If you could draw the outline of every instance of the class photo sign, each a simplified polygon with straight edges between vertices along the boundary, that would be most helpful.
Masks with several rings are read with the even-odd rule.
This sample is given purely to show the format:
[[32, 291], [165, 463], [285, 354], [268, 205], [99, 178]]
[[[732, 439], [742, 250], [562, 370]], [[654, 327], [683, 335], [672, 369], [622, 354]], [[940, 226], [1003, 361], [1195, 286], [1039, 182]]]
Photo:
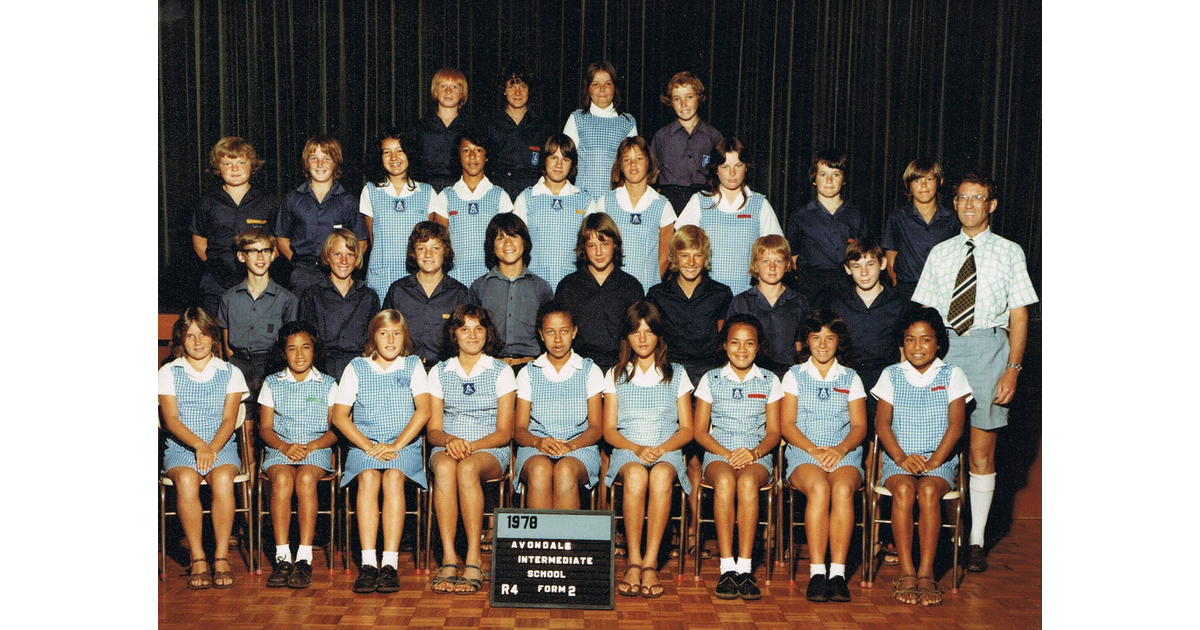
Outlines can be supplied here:
[[492, 556], [490, 605], [501, 607], [596, 609], [610, 610], [614, 608], [614, 584], [615, 564], [614, 551], [615, 513], [610, 511], [503, 509], [496, 509], [496, 526]]

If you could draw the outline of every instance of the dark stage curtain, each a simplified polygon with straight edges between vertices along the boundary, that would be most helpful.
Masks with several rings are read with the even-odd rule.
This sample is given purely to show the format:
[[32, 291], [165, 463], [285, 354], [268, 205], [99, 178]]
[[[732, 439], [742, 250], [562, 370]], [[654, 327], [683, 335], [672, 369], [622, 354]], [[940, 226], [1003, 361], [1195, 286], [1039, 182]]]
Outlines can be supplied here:
[[303, 181], [299, 157], [305, 138], [321, 131], [337, 136], [346, 150], [343, 185], [356, 194], [379, 153], [372, 137], [389, 124], [409, 127], [431, 111], [430, 78], [439, 66], [457, 66], [467, 75], [471, 96], [463, 113], [477, 120], [500, 108], [503, 98], [494, 85], [502, 64], [520, 60], [539, 76], [530, 107], [560, 124], [578, 104], [584, 66], [603, 57], [615, 63], [625, 108], [636, 116], [641, 134], [649, 138], [674, 115], [657, 99], [665, 82], [676, 70], [692, 70], [706, 83], [708, 98], [701, 114], [725, 135], [736, 134], [752, 149], [756, 164], [748, 183], [770, 199], [785, 226], [788, 212], [810, 199], [809, 159], [816, 150], [837, 146], [849, 154], [846, 196], [863, 207], [877, 236], [888, 213], [905, 199], [899, 178], [908, 162], [918, 156], [935, 156], [953, 177], [971, 169], [998, 181], [1002, 197], [992, 228], [1025, 248], [1033, 281], [1040, 294], [1041, 150], [1041, 15], [1039, 2], [949, 0], [812, 2], [749, 0], [686, 2], [480, 0], [443, 2], [409, 0], [179, 1], [160, 2], [159, 53], [160, 197], [160, 306], [174, 309], [192, 301], [200, 264], [191, 250], [188, 223], [199, 194], [218, 180], [205, 172], [208, 150], [224, 134], [247, 137], [267, 163], [251, 182], [279, 196]]

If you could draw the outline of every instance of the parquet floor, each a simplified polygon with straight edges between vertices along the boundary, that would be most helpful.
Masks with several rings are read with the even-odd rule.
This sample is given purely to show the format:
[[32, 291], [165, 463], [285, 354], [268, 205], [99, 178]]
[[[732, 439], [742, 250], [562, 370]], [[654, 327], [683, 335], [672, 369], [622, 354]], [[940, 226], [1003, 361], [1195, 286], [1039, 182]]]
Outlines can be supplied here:
[[[799, 586], [789, 586], [785, 566], [778, 565], [773, 583], [765, 586], [765, 567], [758, 567], [758, 578], [764, 594], [760, 602], [722, 601], [712, 595], [718, 577], [716, 560], [703, 563], [701, 581], [693, 582], [690, 558], [683, 582], [675, 584], [672, 564], [659, 573], [667, 587], [664, 597], [654, 600], [618, 597], [613, 611], [489, 608], [486, 589], [472, 596], [437, 595], [429, 590], [430, 577], [414, 575], [412, 554], [401, 554], [400, 593], [356, 595], [350, 590], [356, 571], [342, 572], [339, 557], [335, 560], [336, 574], [326, 573], [324, 553], [317, 549], [313, 586], [307, 590], [269, 589], [265, 587], [266, 573], [248, 576], [244, 562], [233, 561], [238, 584], [231, 590], [188, 591], [181, 563], [168, 559], [168, 579], [158, 585], [158, 620], [162, 630], [215, 628], [240, 629], [318, 628], [348, 630], [378, 626], [420, 628], [574, 628], [663, 630], [681, 628], [725, 630], [810, 628], [821, 629], [885, 628], [894, 629], [1040, 628], [1042, 624], [1042, 521], [1037, 519], [1015, 519], [1006, 534], [990, 551], [988, 572], [967, 574], [957, 594], [947, 593], [944, 605], [932, 609], [898, 604], [891, 596], [891, 580], [898, 576], [898, 567], [883, 567], [873, 589], [859, 588], [860, 570], [856, 566], [850, 584], [853, 602], [812, 604], [803, 596], [804, 578], [798, 575]], [[949, 589], [950, 575], [945, 575], [941, 582]]]

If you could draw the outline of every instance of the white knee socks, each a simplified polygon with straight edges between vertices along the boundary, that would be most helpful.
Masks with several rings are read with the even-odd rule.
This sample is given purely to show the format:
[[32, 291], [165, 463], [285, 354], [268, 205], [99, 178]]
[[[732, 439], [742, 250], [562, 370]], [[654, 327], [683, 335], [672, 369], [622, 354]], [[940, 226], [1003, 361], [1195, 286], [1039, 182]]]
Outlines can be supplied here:
[[994, 493], [996, 473], [978, 475], [971, 472], [969, 486], [972, 523], [969, 538], [969, 545], [984, 546], [984, 533]]

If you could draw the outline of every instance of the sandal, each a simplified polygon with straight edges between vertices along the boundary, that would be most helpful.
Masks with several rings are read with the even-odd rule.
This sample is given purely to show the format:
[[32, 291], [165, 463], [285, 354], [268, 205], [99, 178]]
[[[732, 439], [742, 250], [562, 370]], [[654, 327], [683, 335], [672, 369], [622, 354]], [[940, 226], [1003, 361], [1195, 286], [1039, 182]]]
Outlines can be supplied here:
[[[918, 594], [917, 603], [922, 606], [937, 606], [942, 604], [944, 590], [941, 584], [935, 580], [932, 576], [921, 576], [917, 578]], [[934, 588], [928, 589], [919, 589], [920, 582], [926, 582], [932, 584]]]
[[640, 565], [628, 564], [626, 571], [626, 576], [632, 570], [636, 570], [639, 578], [639, 583], [634, 583], [624, 579], [617, 582], [617, 593], [622, 596], [635, 597], [639, 595], [640, 586], [640, 575], [642, 569]]
[[[665, 589], [661, 581], [656, 584], [645, 584], [643, 579], [643, 583], [640, 587], [640, 593], [641, 597], [650, 599], [659, 598], [664, 594]], [[653, 571], [657, 579], [657, 571], [653, 566], [648, 566], [641, 569], [643, 575], [648, 571]]]
[[[231, 569], [231, 564], [227, 558], [214, 558], [212, 571], [213, 577], [212, 587], [218, 589], [225, 589], [232, 588], [236, 581], [231, 570], [219, 571], [215, 569], [215, 563], [224, 561]], [[227, 582], [222, 581], [227, 580]]]
[[[458, 575], [456, 564], [449, 563], [441, 566], [438, 570], [438, 574], [434, 578], [431, 585], [431, 590], [436, 593], [441, 594], [450, 594], [455, 591], [454, 586], [462, 582]], [[440, 573], [448, 568], [455, 568], [455, 575], [449, 576], [444, 576]], [[440, 589], [436, 587], [441, 584], [449, 584], [449, 589]]]
[[[893, 595], [896, 600], [901, 603], [911, 605], [915, 605], [920, 600], [921, 592], [917, 587], [917, 579], [915, 575], [910, 574], [901, 576], [901, 577], [893, 581]], [[912, 580], [913, 587], [902, 587], [901, 584], [906, 580]], [[911, 601], [907, 601], [901, 596], [911, 596], [915, 598]]]
[[900, 561], [896, 548], [891, 544], [884, 545], [882, 542], [878, 543], [879, 551], [882, 555], [882, 563], [886, 566], [898, 566]]
[[480, 572], [482, 576], [481, 578], [476, 578], [458, 577], [459, 584], [466, 584], [470, 590], [464, 591], [455, 589], [454, 593], [458, 595], [469, 595], [477, 593], [482, 586], [483, 582], [488, 579], [488, 573], [483, 571], [480, 567], [472, 564], [466, 564], [464, 567], [464, 573], [466, 569], [474, 569]]
[[192, 560], [190, 565], [187, 583], [188, 588], [194, 590], [204, 590], [212, 587], [213, 583], [208, 570], [200, 571], [195, 570], [196, 563], [205, 563], [208, 561], [204, 558]]

